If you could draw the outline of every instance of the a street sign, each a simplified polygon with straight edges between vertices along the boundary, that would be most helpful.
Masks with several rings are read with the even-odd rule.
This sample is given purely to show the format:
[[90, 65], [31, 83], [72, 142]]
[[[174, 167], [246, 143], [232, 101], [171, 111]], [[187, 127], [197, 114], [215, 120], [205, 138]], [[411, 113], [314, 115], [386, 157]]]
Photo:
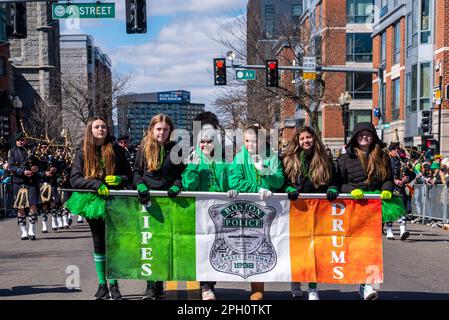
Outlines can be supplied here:
[[256, 78], [256, 71], [254, 70], [237, 70], [236, 73], [236, 79], [239, 80], [255, 80]]
[[389, 122], [385, 122], [384, 124], [383, 122], [383, 129], [389, 129], [390, 127], [390, 123]]
[[316, 57], [303, 57], [303, 72], [307, 72], [307, 73], [311, 72], [315, 72], [316, 70]]
[[316, 73], [314, 72], [304, 72], [303, 75], [303, 80], [316, 80]]
[[65, 4], [54, 3], [52, 6], [52, 18], [55, 19], [82, 18], [115, 18], [115, 3], [81, 3]]
[[441, 90], [439, 86], [435, 86], [433, 89], [433, 102], [437, 105], [441, 105]]

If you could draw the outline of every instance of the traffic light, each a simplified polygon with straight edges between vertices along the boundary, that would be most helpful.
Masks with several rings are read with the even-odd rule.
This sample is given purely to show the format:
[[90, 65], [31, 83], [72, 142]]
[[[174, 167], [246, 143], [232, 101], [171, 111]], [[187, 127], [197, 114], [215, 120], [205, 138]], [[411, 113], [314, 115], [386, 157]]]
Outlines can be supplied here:
[[0, 139], [1, 139], [5, 142], [9, 140], [11, 134], [10, 121], [9, 117], [7, 116], [0, 116]]
[[128, 34], [139, 33], [147, 33], [147, 27], [146, 4], [146, 0], [126, 0], [126, 31]]
[[435, 139], [431, 138], [433, 139], [426, 139], [424, 144], [423, 149], [424, 151], [431, 150], [433, 155], [439, 153], [439, 142]]
[[427, 133], [431, 133], [431, 124], [432, 126], [431, 111], [429, 110], [424, 110], [423, 109], [422, 114], [421, 126], [423, 134]]
[[278, 61], [276, 60], [267, 60], [266, 63], [266, 85], [269, 87], [278, 87], [278, 82], [279, 84], [278, 77], [279, 79], [278, 66]]
[[214, 59], [214, 84], [217, 86], [222, 85], [226, 85], [227, 83], [226, 64], [226, 59], [222, 58], [218, 58]]
[[9, 21], [7, 24], [7, 37], [10, 38], [22, 39], [27, 37], [27, 30], [26, 7], [26, 3], [22, 2], [15, 3], [11, 3], [7, 12], [9, 12]]

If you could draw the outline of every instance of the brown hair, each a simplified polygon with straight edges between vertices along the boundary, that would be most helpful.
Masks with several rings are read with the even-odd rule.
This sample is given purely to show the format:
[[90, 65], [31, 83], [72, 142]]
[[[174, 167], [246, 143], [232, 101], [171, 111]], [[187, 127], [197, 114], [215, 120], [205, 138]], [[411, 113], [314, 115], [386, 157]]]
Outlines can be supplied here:
[[390, 176], [389, 158], [387, 154], [379, 144], [373, 143], [375, 144], [374, 148], [370, 148], [371, 150], [368, 155], [359, 148], [357, 141], [355, 141], [355, 145], [354, 147], [356, 156], [360, 160], [363, 167], [367, 176], [365, 183], [370, 184], [376, 176], [383, 181], [387, 179]]
[[[101, 178], [107, 175], [113, 175], [115, 171], [115, 156], [112, 143], [112, 136], [111, 138], [109, 127], [106, 121], [101, 117], [94, 117], [88, 120], [84, 134], [82, 147], [83, 151], [84, 169], [84, 176], [86, 179]], [[96, 151], [96, 147], [92, 131], [92, 125], [96, 120], [101, 120], [106, 124], [107, 132], [105, 140], [101, 148], [101, 157], [100, 159]], [[105, 163], [103, 168], [100, 163]]]
[[302, 132], [307, 132], [313, 136], [313, 157], [309, 167], [310, 175], [310, 180], [313, 184], [315, 188], [317, 188], [322, 185], [328, 184], [332, 178], [332, 164], [326, 151], [321, 139], [311, 127], [305, 126], [307, 127], [298, 128], [295, 133], [292, 139], [285, 148], [283, 160], [284, 170], [285, 174], [292, 183], [296, 182], [301, 173], [300, 153], [304, 150], [299, 146], [299, 137]]
[[160, 167], [160, 161], [164, 159], [159, 159], [159, 155], [161, 150], [161, 147], [155, 138], [153, 132], [155, 125], [162, 122], [167, 124], [170, 128], [170, 136], [174, 130], [174, 126], [173, 122], [169, 116], [162, 114], [158, 114], [151, 119], [146, 135], [143, 139], [141, 143], [141, 150], [144, 154], [147, 161], [147, 167], [149, 171], [157, 171]]

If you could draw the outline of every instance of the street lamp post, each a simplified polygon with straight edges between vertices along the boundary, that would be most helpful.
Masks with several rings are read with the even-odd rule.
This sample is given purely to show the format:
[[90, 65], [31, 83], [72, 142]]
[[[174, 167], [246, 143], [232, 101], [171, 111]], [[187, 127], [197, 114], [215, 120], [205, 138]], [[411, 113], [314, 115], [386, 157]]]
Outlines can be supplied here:
[[342, 92], [339, 98], [339, 103], [341, 107], [343, 125], [344, 129], [344, 143], [346, 146], [347, 142], [347, 133], [349, 125], [349, 106], [352, 99], [351, 95], [346, 91], [345, 93]]

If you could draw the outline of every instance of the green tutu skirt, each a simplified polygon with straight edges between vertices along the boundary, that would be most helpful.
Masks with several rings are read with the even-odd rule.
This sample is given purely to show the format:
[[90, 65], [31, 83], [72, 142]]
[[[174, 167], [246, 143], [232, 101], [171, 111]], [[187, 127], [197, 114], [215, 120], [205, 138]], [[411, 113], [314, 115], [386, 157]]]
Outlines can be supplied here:
[[94, 193], [87, 193], [74, 192], [69, 199], [64, 205], [71, 213], [75, 215], [79, 215], [86, 218], [93, 219], [104, 219], [105, 215], [105, 208], [106, 200], [102, 197]]
[[[405, 215], [406, 215], [406, 210], [404, 206], [401, 198], [396, 196], [393, 196], [391, 200], [382, 200], [382, 223], [393, 222], [397, 220], [401, 217]], [[382, 192], [378, 191], [372, 192], [364, 191], [364, 194], [379, 194]]]

